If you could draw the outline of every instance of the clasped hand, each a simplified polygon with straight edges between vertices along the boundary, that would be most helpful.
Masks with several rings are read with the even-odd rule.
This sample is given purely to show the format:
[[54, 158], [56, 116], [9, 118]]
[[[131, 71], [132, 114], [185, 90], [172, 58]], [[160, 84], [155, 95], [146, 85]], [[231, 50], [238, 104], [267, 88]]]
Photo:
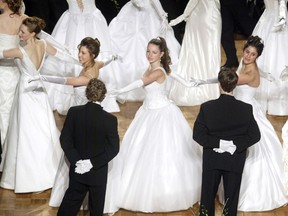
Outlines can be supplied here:
[[191, 76], [189, 81], [194, 84], [192, 85], [195, 87], [197, 87], [201, 85], [206, 84], [208, 83], [204, 80], [200, 79], [196, 79], [192, 77]]
[[220, 138], [219, 147], [220, 148], [213, 148], [213, 152], [214, 151], [218, 153], [222, 153], [227, 152], [231, 154], [232, 156], [236, 150], [237, 147], [236, 146], [231, 139], [231, 141], [225, 140], [221, 140]]
[[92, 168], [93, 166], [90, 160], [91, 159], [87, 159], [83, 160], [80, 160], [76, 162], [76, 164], [75, 173], [79, 174], [83, 174], [89, 172]]

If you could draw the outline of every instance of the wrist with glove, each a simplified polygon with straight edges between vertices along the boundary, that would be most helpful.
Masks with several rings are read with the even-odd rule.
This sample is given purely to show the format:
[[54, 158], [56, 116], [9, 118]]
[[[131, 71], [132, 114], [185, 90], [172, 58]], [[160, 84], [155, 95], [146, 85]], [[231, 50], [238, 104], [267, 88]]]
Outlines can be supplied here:
[[91, 163], [90, 159], [86, 159], [84, 160], [80, 160], [76, 162], [75, 167], [76, 165], [75, 169], [75, 173], [79, 174], [83, 174], [89, 172], [93, 167], [92, 163]]
[[219, 146], [219, 148], [213, 148], [213, 152], [214, 151], [218, 153], [222, 153], [227, 152], [231, 154], [232, 155], [233, 155], [237, 148], [236, 145], [235, 146], [232, 140], [228, 141], [230, 140], [224, 140], [220, 139]]

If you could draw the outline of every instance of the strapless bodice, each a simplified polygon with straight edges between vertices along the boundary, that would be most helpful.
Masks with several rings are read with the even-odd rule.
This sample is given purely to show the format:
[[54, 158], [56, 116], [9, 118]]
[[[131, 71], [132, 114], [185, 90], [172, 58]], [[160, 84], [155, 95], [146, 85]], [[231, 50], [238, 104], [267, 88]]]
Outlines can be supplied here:
[[245, 85], [238, 85], [234, 91], [234, 94], [235, 98], [244, 102], [251, 104], [254, 99], [257, 88], [252, 87], [248, 85], [244, 84]]
[[17, 35], [9, 35], [0, 33], [0, 47], [3, 49], [8, 49], [18, 47], [19, 43], [19, 36]]

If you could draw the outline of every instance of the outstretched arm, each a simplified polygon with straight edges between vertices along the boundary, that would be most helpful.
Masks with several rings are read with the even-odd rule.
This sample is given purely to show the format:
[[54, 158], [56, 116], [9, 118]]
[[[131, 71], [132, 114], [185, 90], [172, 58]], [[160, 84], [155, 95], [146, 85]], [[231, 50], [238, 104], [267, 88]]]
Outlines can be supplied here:
[[69, 63], [76, 64], [80, 65], [79, 61], [68, 53], [69, 52], [62, 51], [59, 49], [57, 49], [49, 43], [47, 41], [47, 46], [46, 50], [48, 54], [54, 56], [59, 59], [61, 60]]
[[190, 80], [190, 81], [185, 80], [184, 78], [179, 75], [175, 73], [171, 73], [169, 76], [186, 87], [194, 87], [195, 85], [195, 83]]
[[198, 4], [199, 0], [190, 0], [187, 5], [185, 9], [183, 14], [176, 18], [170, 21], [169, 25], [172, 26], [174, 26], [180, 23], [184, 20], [186, 21], [196, 6]]
[[23, 56], [21, 52], [18, 48], [12, 48], [14, 49], [1, 50], [0, 48], [0, 59], [9, 58], [18, 58], [22, 59]]

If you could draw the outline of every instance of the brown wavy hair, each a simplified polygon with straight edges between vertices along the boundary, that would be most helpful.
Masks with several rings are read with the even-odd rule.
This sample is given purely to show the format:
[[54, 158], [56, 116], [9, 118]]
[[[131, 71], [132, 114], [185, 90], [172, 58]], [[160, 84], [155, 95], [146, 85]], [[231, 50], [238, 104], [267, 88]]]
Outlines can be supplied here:
[[10, 9], [13, 13], [9, 15], [13, 15], [15, 14], [20, 15], [20, 9], [23, 3], [23, 0], [3, 0], [3, 2], [7, 4], [9, 9]]
[[86, 88], [86, 96], [89, 101], [90, 101], [97, 102], [95, 101], [102, 102], [105, 97], [106, 92], [107, 92], [105, 84], [103, 82], [96, 78], [92, 78], [89, 82]]
[[171, 58], [169, 54], [169, 50], [167, 46], [166, 41], [163, 37], [158, 37], [149, 41], [148, 45], [151, 44], [157, 45], [162, 53], [163, 51], [164, 53], [164, 54], [161, 58], [161, 63], [167, 74], [170, 74], [171, 70], [170, 66], [168, 65], [171, 65]]
[[95, 39], [91, 37], [86, 37], [83, 39], [82, 40], [78, 46], [77, 47], [79, 51], [81, 47], [84, 46], [87, 48], [91, 56], [95, 55], [94, 56], [94, 59], [97, 58], [100, 52], [100, 45], [101, 45], [99, 40], [96, 37]]
[[258, 54], [258, 58], [262, 53], [264, 48], [264, 43], [262, 39], [258, 36], [249, 36], [243, 48], [243, 52], [247, 47], [251, 46], [256, 48]]
[[44, 20], [38, 17], [34, 16], [30, 17], [29, 17], [23, 20], [22, 24], [26, 26], [27, 26], [29, 32], [31, 33], [35, 32], [36, 35], [41, 32], [41, 30], [45, 28], [46, 24]]

